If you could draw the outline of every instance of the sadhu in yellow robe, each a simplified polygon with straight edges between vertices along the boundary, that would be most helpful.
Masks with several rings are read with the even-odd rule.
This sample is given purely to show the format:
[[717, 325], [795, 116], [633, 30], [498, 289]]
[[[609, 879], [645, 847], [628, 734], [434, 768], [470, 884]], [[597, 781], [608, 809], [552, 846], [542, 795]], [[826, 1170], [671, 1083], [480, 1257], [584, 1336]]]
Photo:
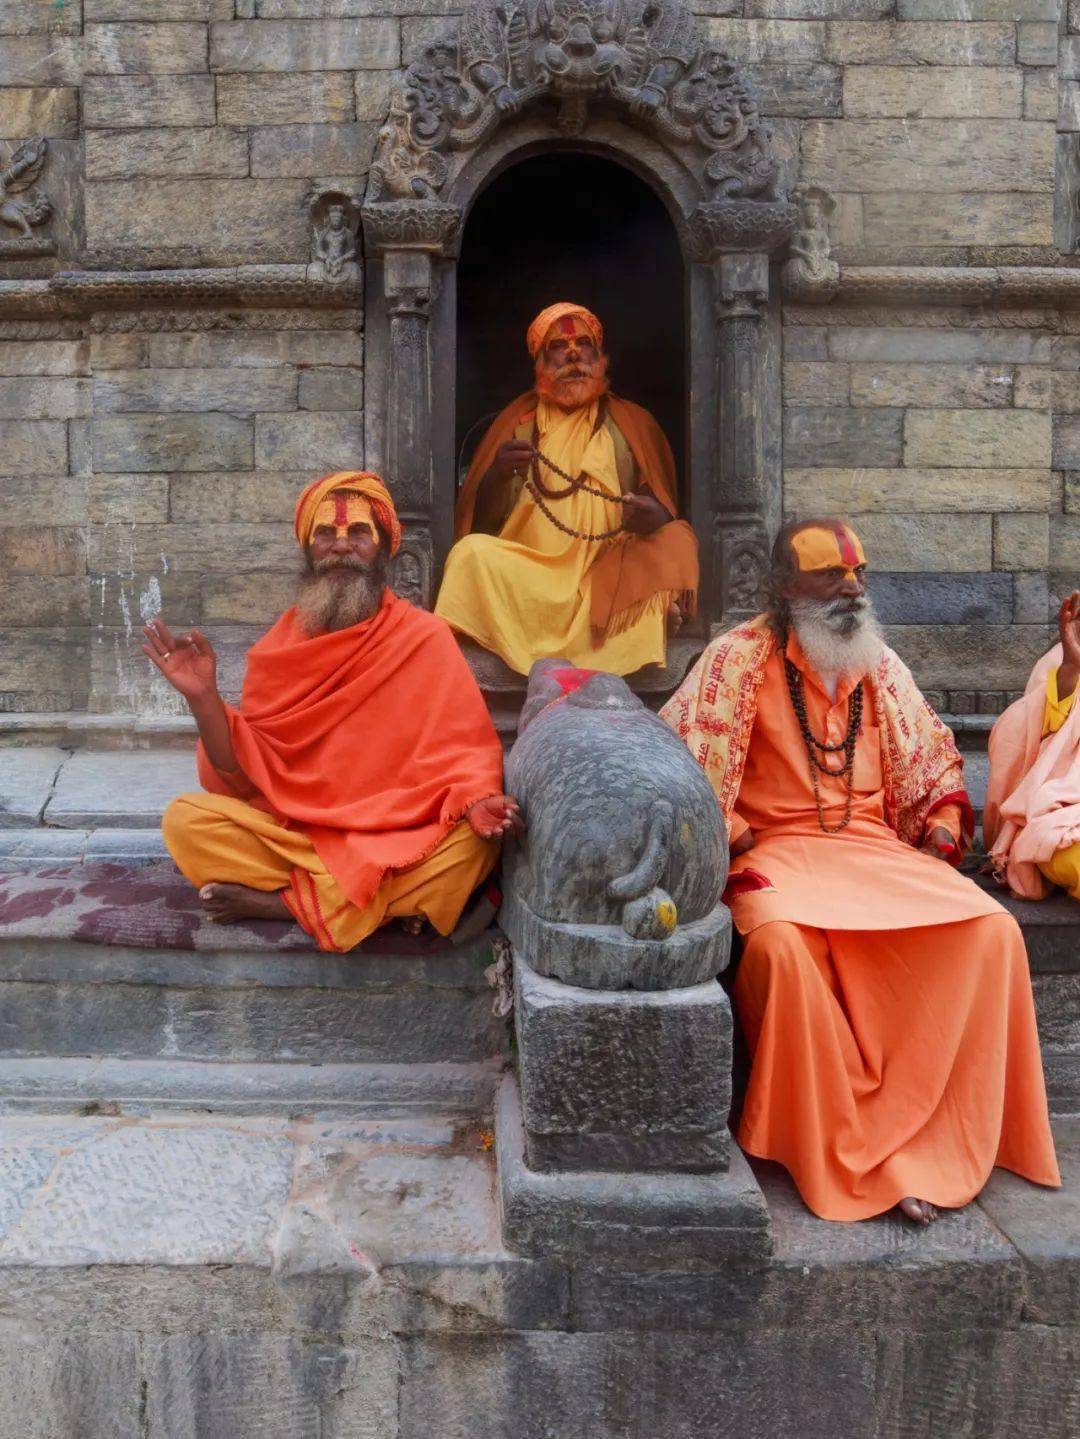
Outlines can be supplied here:
[[[484, 497], [479, 486], [501, 444], [512, 438], [529, 440], [568, 476], [584, 475], [591, 488], [545, 504], [563, 525], [581, 535], [601, 535], [621, 528], [620, 495], [646, 487], [673, 517], [677, 512], [674, 460], [663, 432], [646, 410], [612, 394], [569, 412], [531, 392], [517, 398], [493, 421], [472, 463], [456, 510], [456, 542], [449, 555], [436, 610], [455, 630], [500, 656], [509, 667], [525, 675], [538, 658], [555, 657], [622, 675], [666, 660], [667, 614], [673, 599], [692, 614], [698, 581], [697, 543], [689, 524], [674, 519], [647, 536], [622, 533], [602, 542], [582, 539], [553, 524], [522, 479], [508, 483], [497, 496]], [[540, 478], [548, 489], [565, 489], [566, 481], [539, 463]], [[554, 306], [549, 313], [582, 313], [577, 306]], [[584, 311], [597, 331], [600, 322]]]
[[[661, 714], [686, 742], [714, 785], [733, 838], [751, 829], [754, 846], [734, 859], [726, 897], [744, 945], [734, 984], [734, 1000], [753, 1060], [738, 1137], [747, 1152], [785, 1165], [812, 1211], [829, 1220], [855, 1220], [886, 1211], [909, 1195], [945, 1207], [963, 1206], [979, 1192], [996, 1164], [1043, 1185], [1058, 1185], [1025, 948], [1018, 926], [996, 901], [941, 859], [918, 850], [928, 830], [941, 824], [957, 841], [956, 858], [970, 839], [971, 810], [963, 788], [961, 759], [950, 733], [921, 697], [909, 672], [890, 650], [864, 685], [864, 718], [854, 754], [852, 821], [838, 833], [823, 833], [812, 791], [806, 749], [790, 699], [779, 645], [763, 616], [715, 640]], [[853, 682], [841, 682], [834, 701], [792, 635], [785, 652], [801, 673], [810, 729], [833, 744], [844, 737]], [[846, 788], [841, 778], [818, 777], [824, 821], [832, 829], [843, 818]]]

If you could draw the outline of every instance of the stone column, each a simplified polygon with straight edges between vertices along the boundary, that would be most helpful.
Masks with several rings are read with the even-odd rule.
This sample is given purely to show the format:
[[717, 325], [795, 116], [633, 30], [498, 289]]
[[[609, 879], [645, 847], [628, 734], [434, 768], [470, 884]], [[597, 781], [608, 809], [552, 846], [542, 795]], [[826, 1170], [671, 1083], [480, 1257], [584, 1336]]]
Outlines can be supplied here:
[[[461, 214], [454, 206], [394, 201], [365, 206], [362, 213], [368, 248], [379, 257], [383, 291], [379, 308], [369, 306], [369, 349], [380, 355], [385, 376], [385, 424], [381, 466], [404, 523], [405, 536], [394, 579], [399, 591], [420, 605], [431, 606], [434, 565], [432, 534], [437, 498], [433, 478], [430, 315], [436, 280], [436, 261], [446, 252], [460, 228]], [[368, 367], [366, 404], [378, 405], [383, 397], [373, 392], [378, 367]], [[377, 340], [371, 334], [377, 312], [386, 330]]]
[[769, 256], [763, 253], [722, 254], [715, 263], [719, 372], [718, 397], [718, 450], [720, 478], [713, 521], [714, 571], [719, 577], [721, 622], [725, 626], [760, 611], [772, 529], [779, 512], [779, 495], [773, 495], [765, 461], [764, 432], [765, 308], [769, 292]]

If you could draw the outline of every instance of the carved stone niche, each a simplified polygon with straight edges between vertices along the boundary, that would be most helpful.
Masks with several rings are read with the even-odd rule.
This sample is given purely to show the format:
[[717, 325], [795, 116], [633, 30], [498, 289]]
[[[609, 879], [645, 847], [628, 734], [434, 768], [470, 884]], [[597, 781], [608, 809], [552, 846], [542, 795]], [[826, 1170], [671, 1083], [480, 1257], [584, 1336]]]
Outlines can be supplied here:
[[[386, 394], [373, 393], [367, 409], [366, 453], [397, 484], [403, 484], [429, 525], [438, 564], [451, 543], [455, 444], [456, 264], [464, 221], [474, 200], [493, 176], [529, 154], [562, 149], [583, 150], [631, 169], [654, 188], [671, 216], [687, 265], [687, 515], [704, 540], [712, 533], [716, 513], [734, 510], [765, 534], [779, 506], [779, 451], [762, 443], [767, 428], [750, 407], [733, 411], [718, 425], [718, 386], [734, 372], [720, 360], [736, 333], [716, 310], [722, 257], [753, 256], [754, 289], [746, 298], [757, 354], [740, 372], [753, 378], [777, 368], [772, 327], [761, 323], [769, 304], [769, 256], [791, 237], [799, 212], [778, 189], [778, 163], [751, 84], [730, 55], [708, 41], [684, 0], [472, 0], [453, 35], [421, 48], [399, 77], [377, 145], [364, 204], [367, 374]], [[706, 621], [721, 615], [723, 587], [716, 560], [723, 547], [703, 545], [702, 612]]]
[[54, 239], [34, 232], [49, 221], [53, 213], [50, 199], [36, 186], [48, 159], [49, 144], [45, 137], [26, 141], [13, 148], [6, 157], [0, 151], [0, 259], [26, 259], [55, 254], [58, 248]]
[[334, 283], [356, 283], [360, 277], [359, 250], [360, 204], [359, 197], [334, 187], [316, 187], [306, 197], [312, 221], [312, 250], [309, 274], [312, 279]]

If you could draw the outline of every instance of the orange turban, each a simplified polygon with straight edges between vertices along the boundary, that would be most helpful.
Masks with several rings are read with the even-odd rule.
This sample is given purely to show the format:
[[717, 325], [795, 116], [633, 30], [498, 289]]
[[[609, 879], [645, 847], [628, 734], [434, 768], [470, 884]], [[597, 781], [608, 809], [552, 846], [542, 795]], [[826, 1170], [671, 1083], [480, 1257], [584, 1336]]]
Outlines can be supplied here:
[[546, 308], [534, 319], [527, 331], [527, 345], [530, 357], [534, 359], [544, 344], [552, 327], [562, 318], [577, 317], [582, 321], [590, 333], [598, 350], [603, 348], [603, 327], [599, 319], [585, 307], [568, 302], [558, 302]]
[[371, 472], [353, 471], [342, 471], [330, 474], [308, 485], [299, 496], [295, 509], [294, 528], [299, 543], [304, 546], [309, 543], [317, 510], [323, 499], [336, 490], [354, 490], [370, 503], [377, 522], [382, 530], [389, 536], [390, 556], [395, 555], [400, 546], [402, 530], [391, 496], [380, 477]]

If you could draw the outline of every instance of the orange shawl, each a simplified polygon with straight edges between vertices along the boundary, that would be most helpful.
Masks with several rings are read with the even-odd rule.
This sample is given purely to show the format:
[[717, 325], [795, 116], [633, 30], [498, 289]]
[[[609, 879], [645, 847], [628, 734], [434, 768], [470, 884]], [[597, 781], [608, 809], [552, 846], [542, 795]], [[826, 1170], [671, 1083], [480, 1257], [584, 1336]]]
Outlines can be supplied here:
[[[699, 574], [697, 537], [688, 523], [675, 519], [648, 536], [625, 534], [610, 544], [591, 568], [591, 625], [597, 635], [615, 634], [630, 626], [658, 593], [673, 594], [688, 617], [695, 613]], [[672, 516], [677, 515], [677, 488], [673, 456], [665, 435], [648, 410], [609, 393], [607, 411], [629, 445], [643, 483]], [[455, 539], [471, 533], [479, 483], [490, 466], [500, 445], [513, 437], [516, 428], [536, 410], [537, 396], [530, 391], [511, 402], [492, 422], [473, 459], [455, 509]]]
[[[961, 839], [955, 863], [974, 838], [974, 814], [963, 784], [962, 759], [950, 731], [922, 697], [909, 670], [892, 650], [885, 646], [880, 664], [869, 679], [877, 723], [882, 737], [882, 763], [886, 820], [902, 840], [916, 847], [923, 841], [929, 816], [946, 805], [958, 804], [961, 815]], [[664, 705], [660, 715], [682, 738], [708, 776], [729, 823], [739, 793], [766, 664], [778, 643], [764, 615], [719, 636], [705, 651], [675, 695]]]
[[[446, 623], [386, 591], [373, 619], [340, 631], [308, 638], [290, 608], [250, 650], [239, 710], [228, 707], [232, 740], [242, 774], [254, 789], [256, 806], [282, 816], [303, 830], [349, 899], [359, 907], [367, 906], [386, 872], [412, 866], [430, 854], [476, 801], [501, 792], [503, 752], [483, 699]], [[252, 797], [252, 790], [215, 770], [199, 744], [199, 777], [208, 791]]]

